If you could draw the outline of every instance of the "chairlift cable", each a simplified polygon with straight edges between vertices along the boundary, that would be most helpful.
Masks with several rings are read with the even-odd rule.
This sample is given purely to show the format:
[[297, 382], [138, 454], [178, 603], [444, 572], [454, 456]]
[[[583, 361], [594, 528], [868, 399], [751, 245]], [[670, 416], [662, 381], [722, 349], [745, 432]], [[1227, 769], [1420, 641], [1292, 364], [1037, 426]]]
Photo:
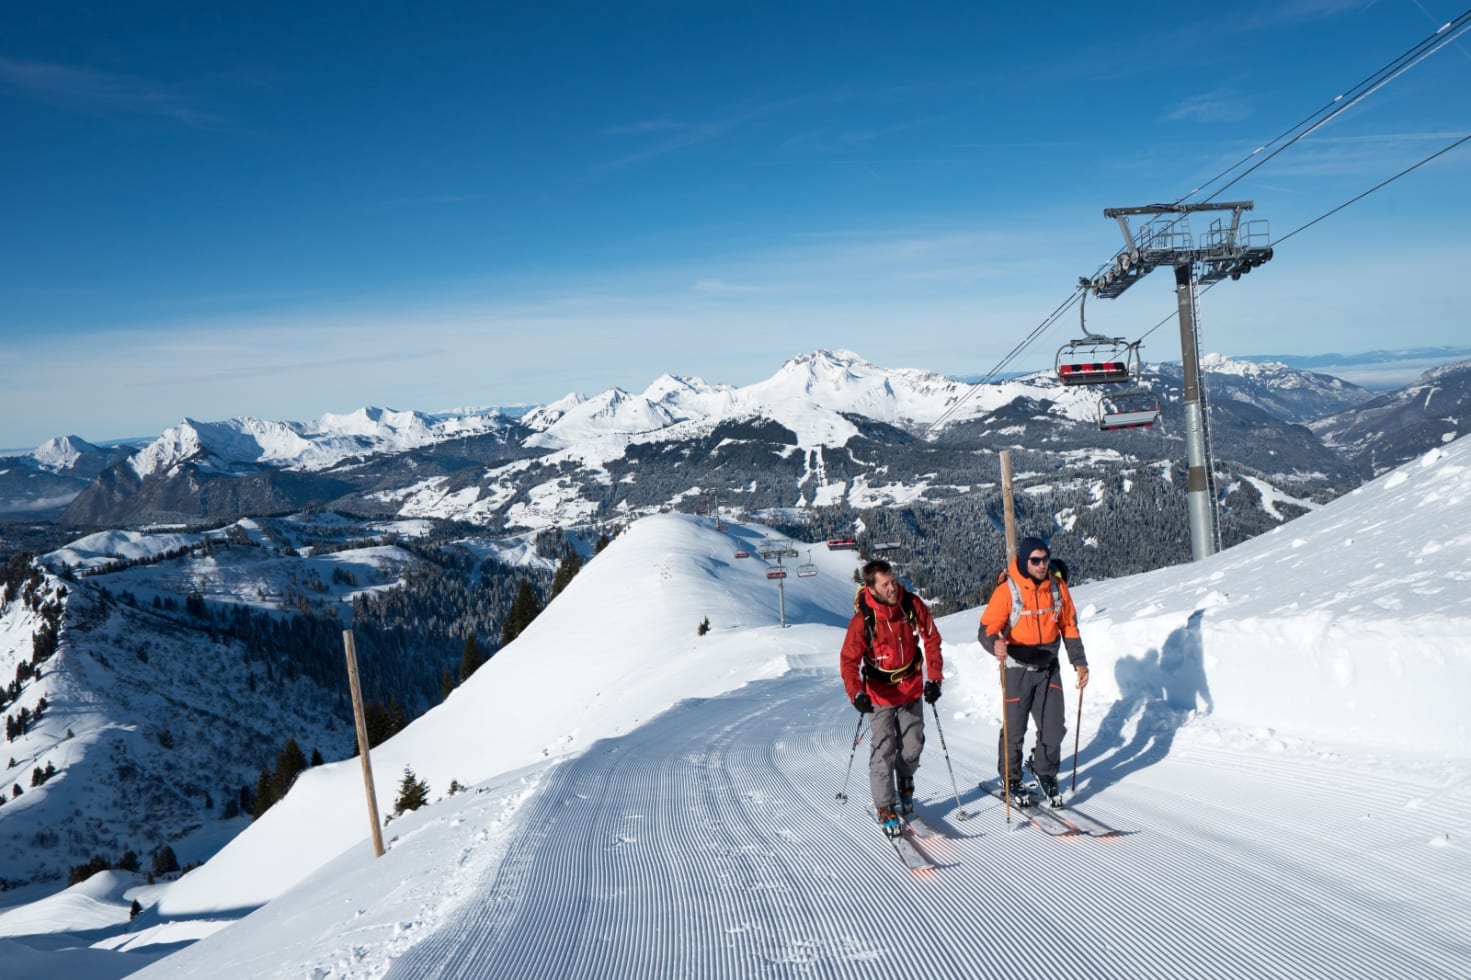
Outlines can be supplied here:
[[1393, 74], [1377, 83], [1373, 87], [1336, 107], [1332, 112], [1282, 146], [1234, 178], [1205, 199], [1211, 200], [1268, 162], [1287, 148], [1314, 132], [1385, 85], [1471, 30], [1471, 22], [1459, 27], [1456, 33], [1444, 39], [1433, 48], [1421, 54], [1413, 61], [1397, 69]]
[[[1173, 204], [1180, 204], [1202, 191], [1295, 131], [1309, 124], [1316, 117], [1338, 107], [1338, 112], [1359, 101], [1445, 45], [1438, 45], [1431, 51], [1422, 51], [1448, 30], [1458, 31], [1466, 25], [1461, 23], [1471, 17], [1470, 8], [1432, 34], [1396, 57], [1384, 66], [1352, 86], [1269, 141], [1254, 149], [1244, 157], [1205, 182], [1175, 200]], [[1340, 106], [1344, 99], [1367, 86], [1373, 86], [1353, 97], [1349, 103]], [[1313, 130], [1310, 129], [1294, 138], [1293, 143]], [[1445, 38], [1444, 44], [1456, 38]], [[1211, 197], [1224, 191], [1224, 186]]]
[[1471, 140], [1471, 134], [1462, 137], [1361, 193], [1311, 220], [1273, 242], [1274, 247], [1330, 216], [1344, 209], [1398, 179]]
[[1011, 362], [1022, 353], [1047, 329], [1051, 327], [1074, 303], [1079, 301], [1082, 291], [1081, 287], [1075, 287], [1074, 292], [1054, 309], [1046, 318], [1015, 346], [984, 376], [972, 386], [923, 431], [922, 438], [927, 437], [945, 422], [984, 385], [988, 383]]
[[[1254, 157], [1292, 131], [1307, 125], [1302, 131], [1204, 198], [1205, 203], [1213, 200], [1295, 144], [1456, 40], [1471, 31], [1471, 9], [1468, 9], [1424, 39], [1392, 60], [1385, 66], [1341, 94], [1285, 131], [1209, 181], [1173, 202], [1179, 204]], [[1163, 228], [1167, 231], [1185, 219], [1184, 214], [1170, 220]], [[1125, 250], [1121, 248], [1114, 252], [1107, 266]]]
[[[1176, 199], [1175, 204], [1181, 203], [1320, 115], [1320, 119], [1206, 197], [1206, 201], [1212, 200], [1290, 147], [1471, 30], [1471, 7], [1352, 87], [1199, 187]], [[1082, 287], [1076, 289], [962, 396], [925, 429], [923, 436], [927, 437], [943, 424], [980, 389], [1027, 349], [1075, 303], [1082, 299]], [[1294, 230], [1273, 243], [1274, 247], [1308, 228], [1470, 140], [1469, 134]], [[1172, 312], [1139, 337], [1137, 344], [1175, 317]], [[1200, 290], [1201, 295], [1214, 286], [1213, 281]], [[1183, 215], [1171, 221], [1170, 226], [1183, 219]], [[1111, 263], [1106, 262], [1099, 265], [1099, 272]], [[1114, 254], [1114, 258], [1124, 250], [1119, 248]]]
[[[1354, 204], [1391, 183], [1466, 143], [1471, 141], [1471, 134], [1467, 134], [1364, 191], [1306, 222], [1273, 242], [1274, 249], [1301, 232]], [[1175, 318], [1176, 313], [1172, 311], [1142, 335], [1140, 341]], [[1212, 282], [1205, 285], [1200, 291], [1201, 296], [1212, 288], [1218, 283]]]

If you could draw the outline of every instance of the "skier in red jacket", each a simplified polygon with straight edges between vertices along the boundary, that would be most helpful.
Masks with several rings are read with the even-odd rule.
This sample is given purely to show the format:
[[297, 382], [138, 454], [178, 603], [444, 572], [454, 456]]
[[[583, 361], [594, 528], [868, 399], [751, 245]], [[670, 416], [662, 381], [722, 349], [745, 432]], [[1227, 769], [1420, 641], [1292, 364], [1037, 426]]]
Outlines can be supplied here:
[[855, 613], [849, 624], [841, 652], [841, 672], [847, 695], [857, 711], [873, 714], [869, 771], [871, 790], [878, 818], [886, 834], [897, 837], [902, 831], [900, 816], [913, 810], [914, 778], [924, 744], [922, 698], [932, 704], [940, 698], [943, 673], [941, 637], [924, 602], [904, 589], [887, 560], [872, 560], [861, 569], [864, 586], [855, 597]]

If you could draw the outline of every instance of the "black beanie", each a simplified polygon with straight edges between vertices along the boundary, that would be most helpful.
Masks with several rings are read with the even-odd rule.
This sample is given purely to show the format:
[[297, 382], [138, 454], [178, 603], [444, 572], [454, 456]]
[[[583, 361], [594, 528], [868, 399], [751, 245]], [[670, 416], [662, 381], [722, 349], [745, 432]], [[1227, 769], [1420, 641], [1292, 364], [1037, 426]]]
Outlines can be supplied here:
[[1037, 537], [1028, 536], [1019, 540], [1017, 545], [1016, 564], [1019, 574], [1025, 577], [1028, 575], [1027, 566], [1027, 559], [1035, 551], [1041, 551], [1048, 552], [1050, 557], [1050, 550], [1046, 542]]

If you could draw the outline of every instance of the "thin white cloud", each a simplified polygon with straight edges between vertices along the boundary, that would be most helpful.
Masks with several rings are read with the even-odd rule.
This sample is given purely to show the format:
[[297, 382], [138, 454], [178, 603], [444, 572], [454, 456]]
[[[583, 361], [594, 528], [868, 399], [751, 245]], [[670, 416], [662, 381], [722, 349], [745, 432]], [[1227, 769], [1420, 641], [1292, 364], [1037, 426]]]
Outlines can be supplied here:
[[732, 125], [727, 123], [702, 123], [698, 124], [675, 124], [656, 130], [650, 129], [638, 130], [640, 135], [658, 132], [671, 134], [666, 137], [635, 151], [615, 158], [602, 165], [601, 169], [608, 170], [619, 169], [643, 162], [724, 136], [731, 130]]
[[200, 110], [191, 98], [172, 87], [128, 76], [61, 64], [0, 57], [0, 86], [26, 98], [74, 111], [100, 113], [123, 113], [155, 116], [172, 119], [190, 126], [212, 125], [221, 121], [218, 117]]
[[[1274, 159], [1268, 166], [1273, 178], [1343, 176], [1386, 177], [1427, 156], [1442, 145], [1464, 138], [1465, 132], [1412, 132], [1310, 138], [1293, 147], [1293, 152]], [[1469, 158], [1466, 154], [1450, 154], [1436, 162], [1441, 165], [1465, 167]]]
[[1230, 90], [1216, 90], [1188, 96], [1163, 116], [1166, 121], [1183, 121], [1212, 123], [1236, 121], [1248, 118], [1252, 113], [1245, 99], [1240, 93]]
[[617, 157], [595, 169], [614, 170], [640, 163], [699, 144], [724, 137], [753, 121], [772, 115], [807, 99], [799, 97], [792, 99], [734, 108], [718, 114], [712, 121], [686, 123], [665, 119], [642, 120], [633, 123], [610, 125], [599, 130], [602, 135], [614, 138], [657, 136], [661, 138], [633, 152]]
[[1270, 29], [1282, 26], [1322, 20], [1327, 20], [1361, 13], [1374, 6], [1377, 0], [1270, 0], [1267, 3], [1249, 12], [1242, 26], [1247, 30]]
[[734, 284], [718, 278], [707, 278], [695, 281], [691, 287], [695, 291], [705, 293], [728, 294], [749, 294], [760, 293], [769, 291], [768, 287]]
[[666, 118], [604, 127], [600, 133], [610, 136], [634, 136], [665, 132], [681, 129], [682, 125]]

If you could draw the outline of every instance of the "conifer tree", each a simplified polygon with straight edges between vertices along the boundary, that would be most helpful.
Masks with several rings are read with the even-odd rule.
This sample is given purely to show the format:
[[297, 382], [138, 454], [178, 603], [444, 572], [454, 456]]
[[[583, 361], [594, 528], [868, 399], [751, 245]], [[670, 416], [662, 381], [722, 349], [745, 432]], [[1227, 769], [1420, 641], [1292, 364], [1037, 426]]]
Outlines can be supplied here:
[[398, 796], [395, 802], [395, 816], [420, 808], [429, 802], [429, 788], [427, 783], [417, 778], [410, 767], [405, 765]]
[[540, 612], [542, 607], [529, 580], [522, 578], [519, 582], [517, 595], [513, 601], [503, 624], [501, 641], [503, 646], [508, 644], [518, 637]]
[[558, 566], [551, 588], [551, 597], [554, 598], [561, 593], [581, 569], [582, 561], [578, 552], [574, 549], [569, 549], [567, 555]]
[[254, 797], [253, 818], [257, 820], [276, 802], [273, 783], [273, 775], [269, 769], [263, 767], [260, 771], [258, 778]]
[[151, 872], [155, 877], [179, 871], [180, 867], [175, 854], [169, 845], [164, 845], [153, 853]]
[[[377, 746], [402, 730], [407, 725], [407, 718], [399, 697], [395, 694], [390, 697], [389, 704], [385, 706], [378, 702], [368, 701], [364, 703], [364, 718], [370, 749]], [[352, 757], [358, 756], [359, 748], [354, 739]]]
[[307, 766], [305, 756], [295, 739], [291, 736], [276, 757], [276, 765], [272, 781], [273, 796], [277, 800], [283, 798], [297, 777]]
[[459, 683], [464, 683], [484, 661], [474, 635], [470, 634], [466, 638], [462, 658], [459, 669]]

